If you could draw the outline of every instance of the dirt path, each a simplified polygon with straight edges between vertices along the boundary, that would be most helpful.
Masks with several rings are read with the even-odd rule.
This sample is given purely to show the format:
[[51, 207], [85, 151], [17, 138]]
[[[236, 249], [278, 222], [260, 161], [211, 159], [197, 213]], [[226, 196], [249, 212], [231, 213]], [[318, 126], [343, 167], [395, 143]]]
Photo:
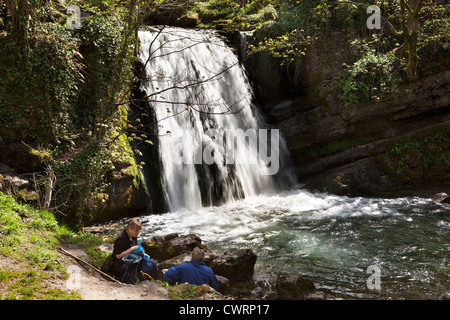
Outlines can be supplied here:
[[[50, 289], [57, 290], [67, 293], [73, 292], [78, 294], [82, 300], [173, 300], [169, 294], [169, 289], [163, 286], [160, 282], [150, 281], [144, 281], [135, 285], [118, 283], [108, 279], [96, 270], [72, 257], [58, 250], [58, 256], [57, 261], [67, 270], [69, 277], [65, 280], [61, 275], [61, 270], [45, 270], [47, 274], [39, 285], [48, 290]], [[206, 285], [199, 286], [192, 292], [191, 288], [186, 288], [185, 284], [181, 284], [170, 288], [183, 299], [208, 300], [229, 300], [233, 298], [225, 296]], [[15, 271], [23, 272], [26, 270], [33, 270], [28, 263], [15, 260], [0, 254], [0, 271], [5, 270], [5, 275]], [[72, 255], [86, 261], [90, 260], [84, 250], [74, 245], [69, 244], [65, 244], [60, 247]], [[0, 277], [0, 299], [9, 292], [9, 283], [7, 278], [3, 279]], [[186, 290], [190, 295], [184, 296]], [[21, 299], [23, 297], [19, 294], [17, 298]], [[16, 281], [21, 281], [24, 279], [19, 279]], [[13, 298], [16, 298], [12, 292]]]
[[[77, 292], [85, 300], [169, 300], [168, 290], [152, 281], [145, 281], [136, 285], [126, 284], [119, 284], [111, 281], [104, 278], [96, 271], [82, 263], [60, 252], [59, 255], [59, 261], [65, 266], [71, 276], [66, 280], [58, 280], [53, 283], [54, 286], [64, 290], [71, 289]], [[84, 251], [74, 246], [66, 246], [63, 249], [84, 260], [85, 255]]]

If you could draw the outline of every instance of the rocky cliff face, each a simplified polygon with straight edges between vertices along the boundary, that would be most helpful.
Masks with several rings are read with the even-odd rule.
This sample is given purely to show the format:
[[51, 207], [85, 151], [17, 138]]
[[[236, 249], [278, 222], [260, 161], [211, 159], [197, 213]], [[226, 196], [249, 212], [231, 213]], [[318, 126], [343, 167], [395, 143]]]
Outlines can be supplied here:
[[[398, 195], [400, 190], [410, 194], [426, 194], [428, 189], [431, 195], [437, 190], [449, 190], [450, 175], [450, 69], [422, 76], [418, 81], [401, 85], [395, 95], [373, 103], [346, 106], [338, 100], [336, 90], [336, 81], [343, 64], [351, 57], [351, 49], [343, 36], [336, 33], [331, 37], [328, 53], [311, 48], [301, 63], [296, 65], [296, 70], [287, 70], [293, 75], [289, 79], [280, 72], [271, 72], [271, 79], [266, 75], [261, 75], [261, 61], [249, 60], [250, 75], [256, 87], [256, 94], [270, 124], [280, 129], [287, 140], [297, 171], [300, 182], [304, 182], [309, 188], [339, 194], [377, 196]], [[299, 90], [287, 92], [286, 85]]]

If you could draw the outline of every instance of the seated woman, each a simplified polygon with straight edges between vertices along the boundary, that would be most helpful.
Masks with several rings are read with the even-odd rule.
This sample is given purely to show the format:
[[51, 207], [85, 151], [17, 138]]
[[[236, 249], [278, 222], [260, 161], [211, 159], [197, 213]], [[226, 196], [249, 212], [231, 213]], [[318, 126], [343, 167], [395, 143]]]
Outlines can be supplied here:
[[149, 255], [146, 255], [137, 238], [142, 228], [141, 223], [135, 219], [130, 219], [126, 228], [118, 238], [114, 241], [113, 258], [113, 264], [112, 271], [115, 276], [119, 278], [126, 272], [127, 264], [123, 259], [123, 258], [132, 253], [136, 253], [142, 258], [141, 261], [140, 270], [137, 270], [148, 274], [154, 279], [156, 279], [158, 271], [156, 262], [150, 259]]

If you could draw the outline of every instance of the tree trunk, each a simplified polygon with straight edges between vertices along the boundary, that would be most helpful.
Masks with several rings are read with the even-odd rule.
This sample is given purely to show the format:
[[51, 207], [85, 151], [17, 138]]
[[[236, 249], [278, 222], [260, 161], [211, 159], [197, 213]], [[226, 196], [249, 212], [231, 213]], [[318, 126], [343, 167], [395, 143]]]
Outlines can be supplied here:
[[407, 74], [407, 78], [409, 82], [413, 82], [413, 81], [417, 80], [418, 75], [417, 74], [417, 66], [418, 62], [417, 49], [417, 34], [416, 36], [409, 40], [408, 43], [408, 53]]
[[400, 0], [400, 11], [399, 15], [400, 22], [405, 40], [408, 50], [407, 75], [407, 79], [411, 82], [417, 80], [417, 66], [418, 62], [417, 49], [418, 42], [419, 24], [419, 13], [421, 9], [423, 4], [423, 0]]

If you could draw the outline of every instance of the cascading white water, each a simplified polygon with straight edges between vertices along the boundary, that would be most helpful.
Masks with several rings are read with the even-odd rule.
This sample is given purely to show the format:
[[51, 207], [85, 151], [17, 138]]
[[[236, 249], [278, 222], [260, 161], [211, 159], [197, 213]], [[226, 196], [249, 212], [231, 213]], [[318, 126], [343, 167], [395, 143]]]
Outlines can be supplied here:
[[[283, 139], [279, 139], [279, 145], [270, 137], [270, 145], [260, 144], [265, 125], [252, 102], [252, 93], [245, 73], [231, 49], [212, 32], [165, 28], [163, 32], [140, 32], [141, 45], [140, 56], [145, 65], [147, 80], [142, 79], [142, 91], [146, 92], [151, 108], [155, 111], [159, 126], [159, 155], [162, 165], [160, 175], [169, 211], [161, 215], [147, 215], [139, 217], [144, 227], [139, 237], [146, 239], [156, 235], [173, 233], [198, 235], [209, 248], [220, 254], [233, 247], [251, 248], [259, 256], [255, 268], [255, 278], [263, 279], [268, 273], [298, 274], [310, 277], [318, 288], [326, 290], [330, 297], [360, 299], [448, 299], [450, 287], [448, 257], [450, 221], [450, 207], [428, 199], [412, 198], [389, 199], [351, 198], [311, 192], [301, 189], [289, 188], [293, 175], [283, 171], [291, 167], [283, 163], [288, 157]], [[226, 130], [248, 132], [248, 139], [238, 139], [230, 160], [230, 137], [225, 134]], [[377, 268], [381, 281], [380, 290], [372, 287], [372, 266]], [[127, 219], [118, 223], [111, 236], [116, 238], [126, 225]], [[151, 199], [162, 198], [160, 192]], [[213, 201], [219, 197], [221, 206]], [[289, 182], [284, 186], [280, 186], [280, 181]], [[251, 128], [258, 134], [252, 136]], [[273, 168], [280, 169], [274, 175]], [[154, 174], [148, 180], [157, 179]], [[250, 143], [257, 138], [259, 143]], [[274, 163], [278, 158], [279, 168]]]
[[[162, 182], [170, 211], [199, 209], [204, 204], [214, 204], [214, 198], [219, 197], [223, 203], [239, 198], [277, 191], [277, 178], [286, 168], [278, 161], [285, 161], [287, 157], [286, 147], [282, 138], [278, 139], [278, 131], [264, 131], [264, 124], [257, 110], [252, 104], [252, 91], [244, 71], [232, 49], [212, 31], [198, 31], [173, 28], [167, 28], [160, 31], [140, 31], [140, 57], [145, 66], [146, 79], [142, 85], [155, 112], [159, 127], [159, 145], [162, 164]], [[295, 180], [290, 173], [280, 179], [289, 184]]]
[[[312, 279], [317, 288], [328, 292], [330, 298], [369, 299], [450, 299], [450, 268], [448, 258], [448, 251], [450, 247], [450, 206], [429, 199], [415, 198], [384, 199], [378, 198], [351, 198], [321, 193], [313, 193], [299, 189], [279, 193], [275, 195], [263, 195], [250, 197], [218, 206], [205, 207], [199, 210], [170, 212], [160, 215], [147, 215], [138, 217], [144, 226], [140, 234], [141, 240], [170, 233], [195, 234], [201, 238], [203, 243], [220, 255], [232, 248], [251, 248], [257, 256], [254, 279], [258, 281], [269, 278], [269, 274], [298, 274]], [[381, 290], [371, 288], [373, 277], [371, 266], [379, 268], [381, 275]], [[127, 224], [128, 219], [122, 219], [111, 231], [110, 236], [116, 238]], [[261, 293], [269, 291], [270, 286]]]

